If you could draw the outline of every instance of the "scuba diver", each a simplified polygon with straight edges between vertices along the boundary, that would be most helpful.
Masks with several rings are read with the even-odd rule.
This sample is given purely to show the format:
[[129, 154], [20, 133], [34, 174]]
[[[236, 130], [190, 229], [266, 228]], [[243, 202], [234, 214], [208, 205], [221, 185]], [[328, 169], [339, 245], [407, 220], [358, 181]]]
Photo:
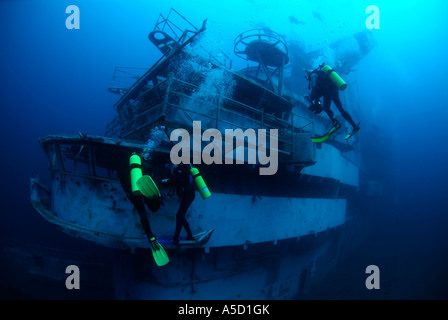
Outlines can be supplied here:
[[165, 167], [170, 170], [171, 178], [162, 180], [162, 183], [166, 183], [175, 189], [176, 193], [181, 199], [179, 208], [176, 215], [176, 226], [172, 244], [179, 244], [179, 238], [182, 227], [182, 225], [187, 233], [187, 240], [195, 240], [191, 231], [190, 227], [186, 218], [186, 214], [188, 209], [195, 198], [195, 187], [193, 184], [193, 178], [190, 173], [190, 167], [182, 163], [178, 165], [172, 164], [165, 165]]
[[[136, 179], [143, 177], [147, 178], [150, 176], [143, 176], [143, 172], [149, 172], [150, 168], [146, 162], [142, 161], [144, 158], [134, 153], [131, 155], [127, 154], [123, 160], [119, 170], [119, 178], [123, 189], [139, 215], [141, 224], [149, 242], [153, 256], [157, 265], [162, 266], [169, 262], [168, 256], [162, 246], [158, 242], [156, 237], [151, 229], [148, 217], [145, 208], [145, 204], [152, 212], [156, 212], [161, 207], [161, 198], [157, 188], [151, 178], [150, 180], [152, 184], [148, 188], [156, 189], [158, 194], [153, 197], [148, 197], [142, 192], [135, 190], [136, 186]], [[147, 183], [145, 179], [142, 179], [142, 185], [143, 182]]]
[[[316, 69], [312, 71], [305, 70], [307, 73], [306, 79], [309, 81], [309, 85], [308, 89], [312, 90], [310, 95], [305, 97], [311, 104], [309, 110], [316, 114], [320, 113], [322, 110], [326, 112], [332, 122], [333, 126], [327, 134], [331, 136], [333, 133], [341, 127], [340, 122], [335, 118], [334, 113], [331, 109], [331, 104], [333, 101], [340, 113], [344, 118], [353, 128], [352, 133], [348, 134], [345, 139], [348, 140], [360, 130], [359, 124], [355, 123], [349, 113], [343, 108], [339, 95], [339, 89], [344, 91], [347, 85], [331, 67], [330, 67], [324, 63]], [[323, 108], [320, 101], [320, 97], [323, 97]]]

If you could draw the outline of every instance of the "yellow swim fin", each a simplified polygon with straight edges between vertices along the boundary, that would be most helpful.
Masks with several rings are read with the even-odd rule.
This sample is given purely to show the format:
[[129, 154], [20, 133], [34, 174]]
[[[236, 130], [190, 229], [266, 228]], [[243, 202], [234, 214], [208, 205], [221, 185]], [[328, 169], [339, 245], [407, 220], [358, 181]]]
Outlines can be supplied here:
[[150, 176], [146, 175], [144, 175], [137, 181], [137, 185], [141, 193], [141, 194], [150, 199], [161, 197], [159, 190], [154, 182]]
[[160, 244], [155, 237], [152, 237], [150, 241], [151, 249], [155, 263], [160, 267], [165, 265], [168, 264], [169, 260], [168, 256], [164, 249]]
[[348, 140], [358, 133], [359, 129], [360, 131], [359, 123], [358, 126], [353, 129], [352, 133], [346, 135], [345, 140]]
[[325, 134], [322, 136], [316, 137], [312, 137], [311, 139], [313, 143], [321, 143], [329, 139], [335, 132], [341, 128], [341, 124], [338, 122]]

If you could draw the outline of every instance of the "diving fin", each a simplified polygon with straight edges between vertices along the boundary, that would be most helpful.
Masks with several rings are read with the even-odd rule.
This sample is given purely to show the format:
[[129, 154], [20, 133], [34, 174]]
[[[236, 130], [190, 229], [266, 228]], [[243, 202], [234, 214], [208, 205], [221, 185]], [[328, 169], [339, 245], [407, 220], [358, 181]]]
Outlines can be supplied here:
[[345, 140], [349, 140], [352, 137], [357, 134], [360, 129], [359, 122], [357, 126], [357, 127], [354, 128], [352, 132], [352, 133], [346, 135]]
[[150, 199], [152, 199], [157, 198], [161, 196], [159, 191], [156, 185], [152, 179], [149, 175], [144, 175], [137, 181], [137, 185], [141, 193], [141, 194]]
[[155, 237], [152, 237], [150, 241], [151, 249], [155, 263], [160, 267], [165, 265], [168, 264], [169, 260], [168, 256], [165, 251], [163, 247], [160, 244]]
[[330, 138], [335, 132], [341, 128], [341, 124], [338, 122], [336, 122], [332, 128], [325, 134], [321, 136], [317, 137], [312, 137], [311, 139], [313, 143], [320, 143], [324, 142]]

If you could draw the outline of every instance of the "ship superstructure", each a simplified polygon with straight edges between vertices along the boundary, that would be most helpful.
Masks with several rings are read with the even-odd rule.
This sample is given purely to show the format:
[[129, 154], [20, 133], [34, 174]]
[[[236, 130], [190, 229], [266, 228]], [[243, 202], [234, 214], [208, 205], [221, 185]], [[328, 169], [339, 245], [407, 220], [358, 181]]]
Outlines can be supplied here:
[[[206, 20], [198, 29], [172, 8], [167, 17], [160, 16], [148, 39], [162, 52], [161, 58], [129, 86], [114, 86], [109, 90], [120, 95], [114, 107], [118, 115], [107, 125], [104, 137], [81, 134], [77, 136], [48, 136], [39, 140], [48, 158], [53, 182], [49, 189], [41, 185], [37, 179], [31, 179], [31, 199], [34, 207], [43, 217], [69, 234], [120, 250], [115, 273], [116, 297], [121, 298], [182, 299], [215, 299], [293, 298], [305, 292], [307, 287], [337, 259], [339, 233], [347, 218], [346, 195], [358, 187], [359, 155], [355, 147], [337, 136], [322, 145], [313, 144], [310, 138], [318, 132], [325, 132], [329, 119], [311, 114], [303, 97], [288, 88], [286, 74], [289, 61], [288, 44], [282, 36], [266, 28], [245, 31], [235, 38], [234, 54], [250, 62], [243, 70], [233, 71], [230, 58], [224, 52], [214, 56], [199, 52], [201, 38], [206, 31]], [[205, 247], [189, 250], [169, 249], [170, 263], [160, 269], [152, 262], [148, 244], [135, 209], [127, 199], [120, 182], [121, 165], [131, 152], [146, 153], [153, 169], [152, 177], [160, 189], [164, 203], [156, 213], [147, 211], [152, 229], [158, 235], [173, 234], [179, 199], [160, 185], [174, 142], [170, 140], [172, 132], [180, 128], [192, 134], [198, 129], [201, 134], [213, 127], [225, 138], [227, 130], [264, 130], [268, 134], [266, 148], [271, 148], [272, 132], [276, 132], [278, 160], [278, 169], [274, 175], [259, 175], [263, 163], [249, 161], [250, 143], [235, 148], [231, 153], [246, 155], [240, 165], [194, 163], [192, 154], [191, 163], [199, 169], [213, 195], [207, 200], [197, 197], [189, 209], [188, 220], [195, 232], [215, 228], [213, 235]], [[115, 75], [133, 75], [136, 70], [119, 68]], [[201, 151], [208, 141], [201, 141]]]

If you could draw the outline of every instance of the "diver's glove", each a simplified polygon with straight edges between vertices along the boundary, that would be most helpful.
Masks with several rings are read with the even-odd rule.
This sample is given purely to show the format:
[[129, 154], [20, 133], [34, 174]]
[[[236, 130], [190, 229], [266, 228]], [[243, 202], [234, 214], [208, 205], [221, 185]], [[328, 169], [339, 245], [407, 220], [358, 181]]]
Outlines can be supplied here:
[[311, 103], [311, 104], [308, 108], [309, 110], [315, 114], [318, 114], [322, 112], [323, 110], [322, 104], [321, 103], [319, 99], [316, 99], [315, 101]]

